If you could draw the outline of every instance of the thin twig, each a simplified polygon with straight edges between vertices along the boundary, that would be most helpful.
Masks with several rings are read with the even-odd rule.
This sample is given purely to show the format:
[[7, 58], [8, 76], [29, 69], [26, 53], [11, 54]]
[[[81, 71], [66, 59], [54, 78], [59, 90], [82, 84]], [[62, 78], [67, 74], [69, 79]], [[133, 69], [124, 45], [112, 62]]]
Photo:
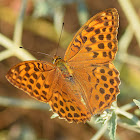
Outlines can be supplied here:
[[1, 52], [0, 53], [0, 61], [4, 60], [14, 55], [14, 51], [13, 53], [9, 48], [9, 50], [5, 50]]
[[128, 49], [130, 43], [131, 43], [134, 33], [130, 25], [128, 25], [124, 33], [121, 37], [118, 43], [119, 49], [118, 54], [120, 52], [127, 53], [127, 49]]
[[137, 65], [135, 66], [140, 67], [140, 58], [135, 56], [129, 55], [130, 54], [119, 53], [119, 55], [118, 59], [123, 63], [127, 63], [133, 65]]
[[140, 120], [134, 115], [123, 110], [119, 108], [116, 108], [116, 113], [120, 114], [128, 118], [129, 119], [131, 119], [139, 128], [140, 126]]
[[[20, 59], [24, 61], [27, 60], [36, 60], [36, 58], [27, 51], [28, 50], [17, 48], [19, 47], [13, 47], [17, 44], [12, 43], [14, 42], [12, 41], [8, 38], [5, 36], [1, 34], [0, 35], [0, 44], [4, 47], [10, 50], [11, 52], [11, 54], [9, 53], [5, 54], [8, 56], [4, 56], [7, 58], [12, 56], [10, 55], [12, 54], [16, 56]], [[4, 60], [2, 59], [4, 58], [0, 58], [0, 60]], [[0, 56], [1, 57], [1, 54]]]
[[[133, 37], [134, 33], [130, 25], [129, 25], [125, 31], [125, 32], [121, 37], [118, 44], [119, 48], [119, 50], [117, 54], [117, 58], [121, 60], [118, 66], [118, 70], [121, 71], [122, 67], [123, 69], [124, 61], [122, 60], [127, 60], [127, 52], [129, 45]], [[126, 55], [124, 55], [125, 53]]]
[[34, 109], [45, 110], [49, 110], [49, 108], [50, 108], [48, 104], [33, 100], [28, 100], [30, 99], [26, 100], [28, 99], [24, 100], [26, 99], [19, 99], [18, 97], [18, 99], [10, 97], [11, 98], [8, 97], [0, 96], [0, 105], [8, 107], [15, 107], [27, 109]]
[[[95, 123], [96, 118], [97, 119], [94, 115], [94, 118], [93, 116], [89, 122], [87, 122], [90, 126], [99, 131], [100, 128], [101, 130], [102, 125], [99, 123]], [[106, 130], [102, 135], [103, 136], [107, 139], [109, 139], [109, 137], [107, 129]]]
[[137, 42], [138, 40], [139, 48], [140, 46], [140, 21], [138, 16], [136, 12], [135, 11], [135, 10], [130, 1], [131, 0], [118, 0], [118, 1], [120, 4], [124, 12], [126, 17], [131, 25], [132, 28], [136, 36]]
[[21, 10], [20, 8], [18, 19], [16, 21], [14, 33], [13, 40], [16, 45], [19, 46], [21, 45], [22, 39], [23, 25], [24, 16], [27, 5], [27, 0], [22, 0], [21, 3]]
[[104, 134], [108, 127], [107, 123], [103, 125], [96, 133], [91, 139], [92, 140], [99, 140], [103, 134]]
[[135, 132], [140, 133], [140, 129], [138, 129], [135, 127], [131, 125], [125, 124], [127, 123], [118, 122], [118, 125], [126, 129], [128, 129]]
[[[124, 105], [125, 106], [120, 107], [120, 109], [126, 111], [131, 109], [137, 105], [133, 102], [129, 103]], [[140, 99], [138, 100], [139, 102], [140, 100]]]

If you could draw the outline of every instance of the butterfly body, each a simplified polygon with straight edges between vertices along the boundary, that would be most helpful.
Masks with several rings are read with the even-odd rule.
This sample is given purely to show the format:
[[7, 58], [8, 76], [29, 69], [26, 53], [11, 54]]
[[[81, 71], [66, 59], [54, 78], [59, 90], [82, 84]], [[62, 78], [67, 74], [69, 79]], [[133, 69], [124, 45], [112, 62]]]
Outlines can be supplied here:
[[92, 115], [100, 114], [106, 109], [110, 108], [111, 104], [115, 101], [119, 93], [119, 89], [118, 87], [120, 83], [119, 77], [119, 73], [115, 67], [112, 63], [118, 49], [117, 36], [119, 24], [119, 18], [117, 10], [115, 8], [111, 8], [97, 14], [87, 21], [76, 34], [67, 49], [63, 60], [59, 56], [55, 56], [53, 60], [53, 64], [49, 63], [50, 62], [35, 60], [37, 61], [28, 61], [22, 62], [12, 67], [7, 73], [6, 77], [13, 85], [29, 94], [29, 95], [38, 100], [49, 104], [54, 112], [58, 114], [60, 118], [64, 118], [69, 122], [85, 122], [90, 119]]
[[61, 57], [57, 56], [55, 56], [53, 60], [53, 64], [57, 66], [57, 68], [61, 71], [62, 75], [66, 78], [72, 78], [72, 70], [68, 65]]

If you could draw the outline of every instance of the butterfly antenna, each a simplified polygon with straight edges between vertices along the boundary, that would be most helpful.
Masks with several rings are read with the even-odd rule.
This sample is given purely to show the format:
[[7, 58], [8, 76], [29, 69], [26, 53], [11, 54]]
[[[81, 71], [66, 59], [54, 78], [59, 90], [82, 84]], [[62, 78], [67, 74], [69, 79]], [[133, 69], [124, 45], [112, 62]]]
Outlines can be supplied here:
[[[49, 56], [49, 57], [53, 57], [49, 54], [48, 54], [41, 52], [35, 51], [31, 49], [25, 49], [36, 53], [37, 53]], [[21, 45], [19, 48], [23, 48], [24, 49]]]
[[55, 57], [57, 54], [58, 50], [61, 38], [63, 29], [64, 27], [64, 22], [63, 22], [61, 31], [59, 39], [57, 46]]

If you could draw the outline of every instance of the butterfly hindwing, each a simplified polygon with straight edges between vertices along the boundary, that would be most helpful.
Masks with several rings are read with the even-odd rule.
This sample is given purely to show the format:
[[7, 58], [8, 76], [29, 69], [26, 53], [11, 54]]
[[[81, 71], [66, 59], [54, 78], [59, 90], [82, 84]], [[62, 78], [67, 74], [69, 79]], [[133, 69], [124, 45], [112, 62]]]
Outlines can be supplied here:
[[92, 114], [90, 113], [88, 108], [81, 102], [81, 94], [80, 96], [81, 90], [80, 91], [79, 87], [78, 83], [74, 83], [75, 79], [69, 80], [68, 80], [61, 75], [58, 70], [57, 75], [57, 77], [60, 77], [54, 81], [55, 83], [55, 84], [51, 92], [52, 92], [53, 95], [49, 103], [53, 111], [58, 114], [61, 118], [65, 118], [68, 122], [85, 122], [90, 119]]
[[107, 64], [93, 65], [92, 66], [84, 68], [80, 67], [75, 68], [75, 70], [73, 74], [78, 80], [81, 86], [85, 92], [86, 98], [87, 99], [83, 98], [89, 103], [91, 109], [92, 115], [95, 114], [99, 114], [103, 111], [111, 106], [112, 102], [114, 102], [115, 101], [117, 96], [119, 93], [119, 89], [118, 87], [120, 83], [119, 77], [119, 73], [116, 69], [114, 65], [111, 63]]

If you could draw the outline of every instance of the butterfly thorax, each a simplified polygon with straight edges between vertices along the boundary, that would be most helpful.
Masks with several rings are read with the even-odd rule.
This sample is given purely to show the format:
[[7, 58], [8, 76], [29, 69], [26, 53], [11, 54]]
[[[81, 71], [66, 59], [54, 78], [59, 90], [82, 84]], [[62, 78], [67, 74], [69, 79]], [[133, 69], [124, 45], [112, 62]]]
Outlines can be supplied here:
[[65, 78], [68, 78], [72, 77], [72, 73], [73, 73], [71, 68], [70, 67], [61, 57], [57, 56], [55, 56], [53, 60], [53, 64], [57, 66], [62, 73]]

